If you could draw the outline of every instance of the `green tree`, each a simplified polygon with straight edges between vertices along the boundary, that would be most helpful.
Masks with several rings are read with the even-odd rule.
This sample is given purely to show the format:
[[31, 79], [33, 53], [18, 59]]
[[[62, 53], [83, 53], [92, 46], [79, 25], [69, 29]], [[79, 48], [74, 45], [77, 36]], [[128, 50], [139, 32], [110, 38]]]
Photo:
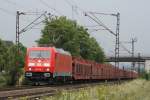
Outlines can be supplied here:
[[7, 54], [7, 62], [8, 60], [7, 65], [5, 68], [5, 69], [7, 76], [8, 80], [7, 78], [8, 81], [7, 84], [10, 85], [15, 85], [18, 77], [17, 78], [18, 75], [19, 67], [15, 65], [17, 65], [17, 61], [18, 57], [17, 59], [16, 47], [14, 44], [13, 46], [9, 47], [7, 52], [8, 56]]
[[4, 70], [4, 65], [5, 67], [7, 62], [6, 59], [6, 54], [7, 48], [1, 39], [0, 40], [0, 72]]
[[65, 17], [55, 17], [57, 18], [53, 18], [50, 20], [46, 20], [45, 22], [45, 26], [43, 30], [41, 31], [42, 33], [41, 38], [37, 40], [38, 45], [41, 45], [54, 46], [57, 48], [62, 48], [67, 51], [68, 51], [74, 56], [79, 56], [84, 58], [85, 59], [96, 60], [94, 61], [100, 62], [104, 62], [104, 53], [101, 47], [100, 47], [95, 39], [90, 37], [90, 36], [85, 28], [79, 25], [74, 21], [70, 20]]
[[20, 43], [19, 45], [20, 51], [18, 55], [18, 60], [17, 58], [18, 64], [19, 69], [20, 68], [24, 68], [25, 62], [26, 51], [27, 49], [24, 45]]
[[20, 50], [19, 57], [17, 53], [17, 48], [15, 44], [14, 46], [13, 42], [11, 45], [7, 45], [7, 44], [4, 40], [3, 42], [0, 38], [0, 72], [2, 71], [4, 72], [0, 74], [3, 78], [4, 77], [6, 82], [4, 82], [8, 85], [15, 85], [17, 80], [18, 80], [18, 77], [22, 70], [21, 70], [24, 66], [25, 55], [26, 51], [26, 46], [25, 48], [22, 44], [18, 44], [20, 45]]
[[21, 43], [20, 46], [20, 51], [18, 55], [17, 51], [17, 47], [18, 46], [14, 45], [8, 48], [7, 55], [7, 62], [8, 60], [7, 65], [5, 69], [6, 72], [9, 76], [8, 85], [15, 85], [19, 78], [19, 77], [22, 73], [21, 71], [23, 70], [20, 70], [24, 67], [24, 63], [25, 57], [26, 49]]

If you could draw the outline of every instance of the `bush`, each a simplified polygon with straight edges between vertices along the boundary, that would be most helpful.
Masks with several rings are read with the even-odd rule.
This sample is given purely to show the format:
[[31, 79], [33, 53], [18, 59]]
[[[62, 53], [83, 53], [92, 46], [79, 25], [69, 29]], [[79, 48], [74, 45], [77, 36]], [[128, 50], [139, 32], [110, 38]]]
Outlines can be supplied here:
[[150, 73], [146, 73], [145, 75], [145, 79], [148, 80], [150, 80]]
[[0, 87], [6, 86], [7, 82], [6, 78], [1, 72], [0, 77]]
[[11, 76], [7, 73], [1, 73], [0, 76], [0, 87], [7, 86], [11, 85], [12, 79], [11, 81]]
[[149, 73], [145, 71], [144, 72], [140, 74], [140, 77], [143, 79], [150, 80], [150, 73]]
[[1, 73], [0, 76], [0, 87], [7, 86], [18, 85], [22, 85], [24, 83], [24, 79], [23, 74], [24, 76], [23, 69], [24, 68], [19, 68], [17, 72], [18, 74], [17, 78], [18, 76], [19, 78], [15, 80], [17, 81], [14, 81], [14, 78], [12, 74], [13, 73], [15, 72], [9, 72]]
[[30, 81], [26, 79], [24, 75], [24, 73], [20, 75], [19, 80], [19, 84], [17, 85], [27, 85], [29, 82]]

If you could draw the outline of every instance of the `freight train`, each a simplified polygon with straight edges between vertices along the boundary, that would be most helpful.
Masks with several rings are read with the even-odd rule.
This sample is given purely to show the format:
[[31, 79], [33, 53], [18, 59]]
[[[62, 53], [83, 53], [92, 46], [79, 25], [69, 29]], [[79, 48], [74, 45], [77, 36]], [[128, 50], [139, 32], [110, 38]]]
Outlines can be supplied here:
[[81, 58], [77, 57], [72, 57], [72, 55], [68, 52], [61, 49], [58, 49], [54, 47], [31, 47], [33, 48], [28, 48], [27, 51], [25, 61], [25, 68], [24, 66], [25, 72], [25, 76], [26, 78], [34, 83], [39, 82], [46, 82], [50, 83], [57, 82], [76, 81], [80, 81], [95, 80], [108, 80], [133, 79], [138, 77], [138, 73], [134, 71], [121, 69], [110, 64], [104, 64], [98, 63], [94, 61], [89, 60], [85, 60]]

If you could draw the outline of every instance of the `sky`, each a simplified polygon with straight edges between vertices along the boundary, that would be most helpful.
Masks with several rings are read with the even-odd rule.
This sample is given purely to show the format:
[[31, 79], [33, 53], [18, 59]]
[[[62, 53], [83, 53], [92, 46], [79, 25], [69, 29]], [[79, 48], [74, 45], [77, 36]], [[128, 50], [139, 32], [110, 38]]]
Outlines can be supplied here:
[[[70, 19], [76, 20], [79, 24], [86, 27], [86, 26], [90, 26], [97, 25], [93, 20], [86, 16], [84, 16], [84, 12], [93, 12], [108, 13], [112, 13], [116, 14], [118, 11], [120, 14], [120, 41], [131, 41], [132, 38], [136, 38], [138, 40], [135, 44], [135, 54], [140, 53], [147, 56], [150, 55], [150, 49], [149, 45], [150, 41], [149, 27], [150, 19], [150, 0], [0, 0], [0, 38], [4, 40], [10, 40], [15, 42], [16, 22], [16, 11], [29, 12], [38, 12], [42, 13], [45, 11], [49, 12], [54, 15], [59, 16], [65, 16]], [[94, 31], [93, 29], [100, 29], [103, 27], [98, 26], [96, 27], [88, 27], [89, 29], [89, 33], [91, 37], [95, 37], [98, 42], [108, 56], [113, 55], [114, 55], [115, 37], [107, 31], [105, 30]], [[36, 45], [35, 41], [40, 38], [41, 34], [41, 29], [43, 28], [43, 24], [40, 24], [33, 29], [25, 32], [21, 34], [20, 40], [25, 46], [29, 47], [36, 46]], [[105, 24], [105, 25], [115, 32], [116, 22], [116, 18], [112, 16], [95, 15]], [[20, 18], [20, 28], [22, 29], [40, 15], [21, 15]], [[120, 45], [120, 55], [129, 55], [131, 54], [127, 53]], [[131, 50], [131, 44], [127, 44], [123, 43], [122, 45], [124, 45], [127, 49]], [[72, 9], [73, 6], [73, 11]]]

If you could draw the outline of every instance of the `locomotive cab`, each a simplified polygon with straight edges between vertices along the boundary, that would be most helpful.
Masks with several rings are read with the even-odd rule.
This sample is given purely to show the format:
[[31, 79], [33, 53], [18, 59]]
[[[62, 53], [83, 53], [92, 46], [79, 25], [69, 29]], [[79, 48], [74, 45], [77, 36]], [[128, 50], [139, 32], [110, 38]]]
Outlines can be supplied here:
[[29, 48], [27, 49], [25, 65], [25, 77], [33, 82], [36, 81], [36, 82], [43, 81], [47, 82], [58, 81], [62, 81], [71, 80], [72, 76], [72, 58], [70, 54], [70, 53], [63, 51], [65, 50], [55, 48], [53, 47], [32, 47], [34, 48]]
[[50, 79], [50, 78], [52, 75], [52, 69], [53, 65], [52, 67], [53, 63], [52, 65], [53, 61], [52, 60], [53, 56], [53, 52], [52, 48], [36, 47], [37, 48], [33, 47], [35, 48], [28, 48], [26, 56], [25, 72], [25, 77], [29, 79], [30, 80], [36, 80], [34, 81], [39, 80], [37, 81], [41, 80], [41, 81]]

